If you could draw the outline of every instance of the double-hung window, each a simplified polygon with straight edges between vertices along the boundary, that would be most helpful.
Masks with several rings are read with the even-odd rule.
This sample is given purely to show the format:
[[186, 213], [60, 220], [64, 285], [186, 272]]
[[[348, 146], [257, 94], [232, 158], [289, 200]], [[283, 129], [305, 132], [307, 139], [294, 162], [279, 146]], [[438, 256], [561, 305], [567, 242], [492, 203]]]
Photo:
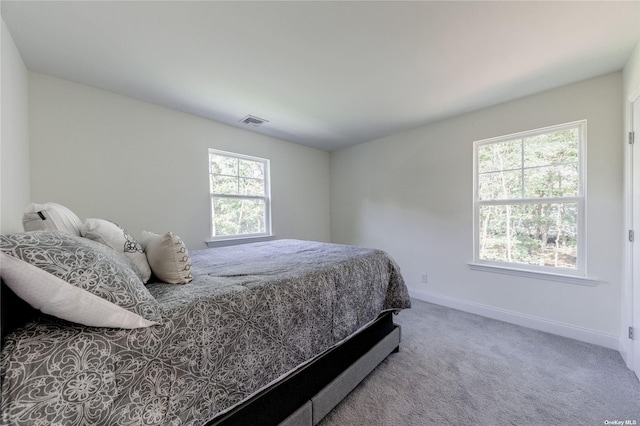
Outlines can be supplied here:
[[247, 156], [233, 153], [209, 149], [209, 172], [211, 207], [211, 238], [214, 240], [271, 236], [270, 207], [269, 160], [267, 159]]
[[586, 120], [474, 142], [474, 265], [485, 265], [563, 275], [585, 276], [585, 170]]

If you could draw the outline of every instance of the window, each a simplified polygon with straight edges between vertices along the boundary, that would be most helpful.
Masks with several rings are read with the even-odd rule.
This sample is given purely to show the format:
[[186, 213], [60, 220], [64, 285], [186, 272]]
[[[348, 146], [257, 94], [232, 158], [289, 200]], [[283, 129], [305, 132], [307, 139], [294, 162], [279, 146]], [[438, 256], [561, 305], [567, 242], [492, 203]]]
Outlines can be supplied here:
[[584, 149], [586, 142], [586, 120], [481, 141], [474, 142], [474, 263], [479, 264], [566, 275], [585, 276], [585, 238]]
[[209, 173], [211, 204], [212, 239], [217, 240], [221, 239], [244, 238], [266, 236], [271, 235], [270, 214], [269, 160], [210, 149], [209, 154]]

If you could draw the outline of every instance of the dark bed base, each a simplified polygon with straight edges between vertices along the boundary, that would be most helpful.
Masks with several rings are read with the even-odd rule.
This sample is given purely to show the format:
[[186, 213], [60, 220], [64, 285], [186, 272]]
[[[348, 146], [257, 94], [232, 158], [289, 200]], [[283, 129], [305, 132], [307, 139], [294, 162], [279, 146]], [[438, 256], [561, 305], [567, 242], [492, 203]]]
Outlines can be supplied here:
[[[311, 399], [361, 357], [369, 351], [379, 342], [395, 330], [396, 326], [393, 322], [392, 313], [388, 312], [383, 314], [374, 322], [355, 336], [329, 351], [281, 381], [276, 383], [230, 411], [210, 421], [206, 426], [257, 425], [277, 425], [282, 422]], [[399, 349], [396, 345], [394, 353]]]
[[0, 280], [0, 340], [4, 346], [4, 337], [11, 332], [21, 326], [35, 317], [45, 315], [33, 308], [19, 297]]

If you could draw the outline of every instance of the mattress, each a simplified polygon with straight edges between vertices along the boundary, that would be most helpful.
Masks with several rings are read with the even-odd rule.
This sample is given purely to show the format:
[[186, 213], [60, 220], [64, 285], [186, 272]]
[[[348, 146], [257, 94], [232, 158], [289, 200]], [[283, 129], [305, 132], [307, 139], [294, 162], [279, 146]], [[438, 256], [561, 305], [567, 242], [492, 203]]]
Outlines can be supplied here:
[[410, 307], [410, 300], [398, 267], [384, 251], [341, 245], [294, 240], [277, 241], [201, 250], [191, 252], [194, 281], [186, 285], [151, 283], [147, 287], [162, 308], [162, 325], [130, 330], [82, 326], [53, 318], [41, 317], [20, 328], [6, 337], [0, 364], [2, 383], [2, 420], [6, 424], [200, 425], [235, 406], [346, 339], [387, 311], [395, 311]]

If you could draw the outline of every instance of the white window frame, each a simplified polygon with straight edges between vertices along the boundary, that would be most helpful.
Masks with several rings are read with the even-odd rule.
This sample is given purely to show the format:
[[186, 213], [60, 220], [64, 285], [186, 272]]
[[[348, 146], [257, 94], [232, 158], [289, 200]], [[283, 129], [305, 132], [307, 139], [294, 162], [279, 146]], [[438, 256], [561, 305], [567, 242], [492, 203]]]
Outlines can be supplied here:
[[[586, 154], [587, 120], [582, 120], [573, 122], [481, 140], [475, 141], [473, 147], [473, 262], [469, 264], [471, 269], [489, 272], [494, 272], [573, 283], [592, 286], [596, 284], [598, 280], [587, 278], [586, 255], [586, 176]], [[578, 129], [579, 139], [578, 146], [578, 175], [579, 183], [577, 196], [563, 197], [523, 198], [500, 200], [479, 200], [479, 175], [478, 152], [479, 146], [510, 141], [569, 129]], [[525, 204], [556, 203], [567, 202], [576, 203], [578, 207], [577, 230], [577, 250], [576, 269], [526, 264], [522, 263], [480, 259], [480, 207], [488, 205], [512, 205]]]
[[[263, 158], [209, 148], [208, 153], [208, 167], [209, 169], [208, 176], [211, 183], [211, 156], [215, 155], [262, 163], [264, 167], [264, 194], [259, 196], [257, 195], [239, 195], [217, 194], [212, 191], [211, 185], [209, 182], [210, 203], [210, 238], [207, 242], [208, 247], [213, 247], [223, 245], [236, 244], [267, 240], [273, 239], [271, 224], [271, 206], [270, 183], [270, 160]], [[213, 220], [214, 212], [214, 198], [232, 198], [256, 200], [256, 199], [263, 200], [265, 207], [265, 232], [248, 234], [225, 235], [219, 236], [214, 235], [214, 224]]]

